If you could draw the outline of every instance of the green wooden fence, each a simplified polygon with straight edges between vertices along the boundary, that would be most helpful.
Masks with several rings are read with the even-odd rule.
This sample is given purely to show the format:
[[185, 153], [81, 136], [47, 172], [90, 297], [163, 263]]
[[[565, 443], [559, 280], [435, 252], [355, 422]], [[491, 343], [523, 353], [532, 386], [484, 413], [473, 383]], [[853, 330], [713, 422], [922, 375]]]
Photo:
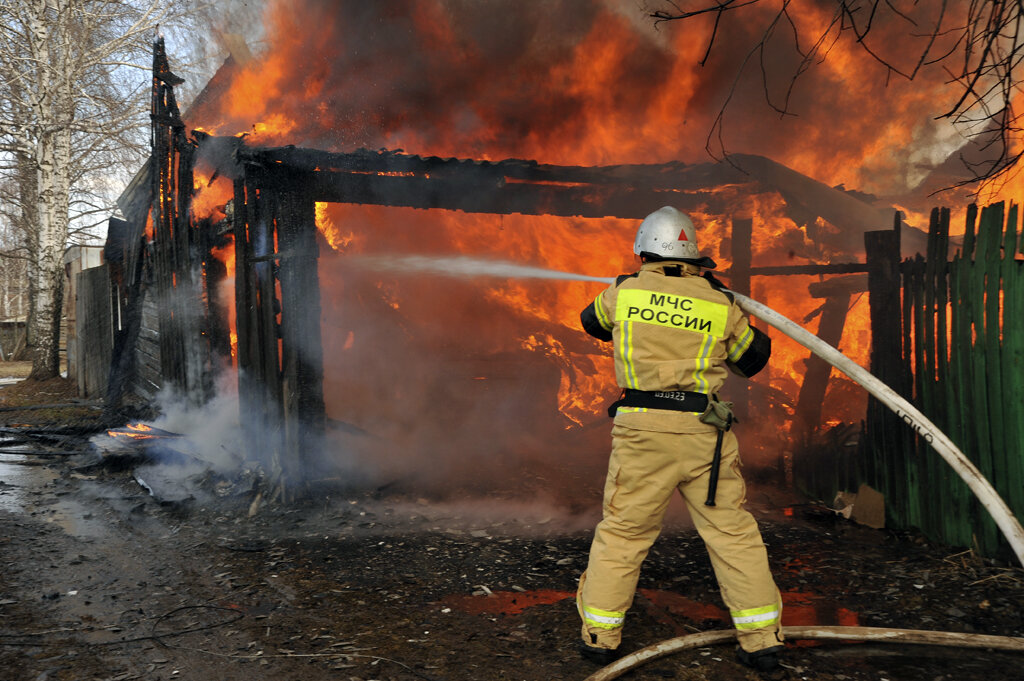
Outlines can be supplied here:
[[[976, 206], [968, 208], [965, 235], [950, 257], [949, 210], [932, 211], [927, 254], [898, 263], [898, 233], [880, 232], [866, 234], [872, 314], [872, 372], [912, 402], [951, 438], [988, 479], [1018, 517], [1024, 518], [1024, 248], [1018, 229], [1018, 208], [1000, 203], [983, 208], [979, 217]], [[855, 490], [864, 481], [885, 493], [887, 525], [898, 528], [918, 528], [932, 540], [955, 546], [974, 547], [987, 556], [1012, 555], [993, 521], [956, 473], [930, 447], [882, 405], [871, 398], [858, 448], [831, 449], [819, 446], [794, 460], [796, 483], [807, 492], [827, 500], [839, 489]], [[892, 278], [897, 289], [885, 290]], [[809, 464], [810, 455], [819, 458], [815, 465]]]

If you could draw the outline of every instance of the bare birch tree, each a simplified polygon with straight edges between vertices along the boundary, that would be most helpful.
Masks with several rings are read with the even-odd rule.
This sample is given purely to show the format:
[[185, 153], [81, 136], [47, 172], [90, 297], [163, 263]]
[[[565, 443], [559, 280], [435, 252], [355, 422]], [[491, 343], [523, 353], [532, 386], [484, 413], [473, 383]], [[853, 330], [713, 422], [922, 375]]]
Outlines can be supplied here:
[[63, 253], [76, 227], [89, 226], [89, 217], [110, 209], [89, 188], [120, 169], [138, 166], [146, 145], [148, 78], [152, 41], [160, 24], [185, 16], [190, 4], [187, 0], [0, 0], [0, 135], [1, 171], [16, 184], [7, 208], [26, 237], [16, 253], [27, 260], [30, 298], [28, 336], [33, 362], [31, 378], [47, 379], [59, 374], [59, 334], [63, 294]]

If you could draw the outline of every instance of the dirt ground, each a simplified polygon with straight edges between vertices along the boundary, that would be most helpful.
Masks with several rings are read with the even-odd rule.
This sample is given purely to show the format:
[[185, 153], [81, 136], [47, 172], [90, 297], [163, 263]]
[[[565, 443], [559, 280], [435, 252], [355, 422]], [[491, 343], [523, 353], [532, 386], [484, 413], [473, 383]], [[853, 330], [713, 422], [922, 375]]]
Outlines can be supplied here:
[[[536, 504], [501, 491], [484, 498], [428, 498], [379, 490], [323, 488], [292, 504], [254, 504], [252, 495], [212, 487], [209, 495], [162, 503], [146, 492], [138, 466], [117, 465], [98, 457], [83, 431], [103, 427], [95, 410], [85, 406], [52, 420], [48, 411], [0, 411], [0, 679], [14, 681], [171, 679], [350, 681], [585, 680], [600, 668], [579, 658], [574, 646], [579, 626], [572, 597], [599, 505], [600, 480], [592, 481], [593, 509], [583, 513]], [[775, 488], [751, 488], [751, 509], [759, 518], [785, 605], [784, 625], [854, 625], [1024, 636], [1024, 570], [926, 542], [914, 534], [864, 528]], [[704, 548], [682, 514], [675, 514], [644, 565], [636, 601], [628, 616], [623, 648], [632, 651], [671, 637], [729, 627]], [[1021, 653], [857, 643], [789, 642], [780, 679], [991, 681], [1020, 678]], [[759, 678], [735, 662], [732, 646], [719, 644], [652, 661], [621, 678], [738, 681]], [[16, 399], [64, 400], [57, 383], [0, 387], [0, 408]], [[57, 437], [23, 438], [22, 432], [41, 423], [64, 426]]]
[[25, 378], [30, 374], [32, 363], [29, 361], [11, 361], [9, 362], [0, 362], [0, 378]]

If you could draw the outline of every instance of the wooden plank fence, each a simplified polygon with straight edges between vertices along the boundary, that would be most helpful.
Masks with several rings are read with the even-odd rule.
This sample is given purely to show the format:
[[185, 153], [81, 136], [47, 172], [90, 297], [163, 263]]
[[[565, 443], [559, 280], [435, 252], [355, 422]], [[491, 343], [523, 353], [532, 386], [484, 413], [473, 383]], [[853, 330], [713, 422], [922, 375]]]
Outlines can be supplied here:
[[[898, 263], [899, 229], [865, 234], [871, 302], [872, 372], [915, 405], [946, 434], [987, 477], [1018, 518], [1024, 517], [1024, 248], [1018, 226], [1019, 208], [998, 203], [979, 211], [974, 205], [968, 208], [963, 242], [950, 258], [949, 210], [936, 208], [931, 215], [927, 254]], [[797, 457], [794, 463], [796, 486], [816, 497], [829, 500], [840, 490], [856, 490], [860, 483], [866, 482], [885, 494], [887, 526], [919, 529], [932, 540], [953, 546], [972, 547], [987, 556], [1008, 556], [1009, 549], [994, 523], [956, 473], [896, 415], [871, 398], [857, 449], [826, 442]]]
[[76, 316], [78, 321], [77, 342], [79, 346], [75, 370], [79, 396], [93, 398], [103, 396], [106, 392], [113, 345], [112, 308], [112, 296], [108, 266], [104, 265], [86, 269], [77, 274]]

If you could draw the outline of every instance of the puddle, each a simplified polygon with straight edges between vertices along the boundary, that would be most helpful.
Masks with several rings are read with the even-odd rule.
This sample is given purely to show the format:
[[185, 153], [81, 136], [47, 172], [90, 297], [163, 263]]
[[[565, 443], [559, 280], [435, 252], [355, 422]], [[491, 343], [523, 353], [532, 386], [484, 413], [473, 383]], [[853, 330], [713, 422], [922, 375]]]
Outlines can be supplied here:
[[57, 473], [44, 466], [24, 464], [32, 458], [22, 454], [11, 454], [0, 451], [0, 510], [18, 513], [30, 512], [36, 510], [32, 501], [33, 493], [50, 484], [58, 477]]
[[840, 606], [832, 600], [812, 594], [796, 592], [783, 592], [783, 625], [788, 626], [860, 626], [858, 614], [846, 608]]
[[31, 455], [7, 453], [0, 450], [0, 511], [26, 515], [34, 514], [35, 518], [56, 524], [69, 534], [78, 537], [96, 537], [105, 530], [103, 524], [93, 519], [89, 508], [80, 502], [67, 496], [55, 498], [52, 494], [43, 495], [43, 490], [52, 486], [59, 477], [59, 473], [47, 466], [30, 463], [36, 460]]
[[67, 498], [61, 498], [55, 506], [49, 508], [41, 515], [44, 520], [55, 524], [62, 528], [67, 534], [81, 538], [94, 538], [108, 533], [105, 524], [93, 516], [92, 512], [83, 504], [73, 499]]
[[482, 614], [507, 615], [518, 614], [530, 607], [555, 603], [570, 598], [575, 598], [575, 592], [542, 589], [522, 592], [514, 591], [493, 591], [489, 594], [477, 596], [463, 595], [451, 595], [441, 599], [440, 604], [471, 614]]

